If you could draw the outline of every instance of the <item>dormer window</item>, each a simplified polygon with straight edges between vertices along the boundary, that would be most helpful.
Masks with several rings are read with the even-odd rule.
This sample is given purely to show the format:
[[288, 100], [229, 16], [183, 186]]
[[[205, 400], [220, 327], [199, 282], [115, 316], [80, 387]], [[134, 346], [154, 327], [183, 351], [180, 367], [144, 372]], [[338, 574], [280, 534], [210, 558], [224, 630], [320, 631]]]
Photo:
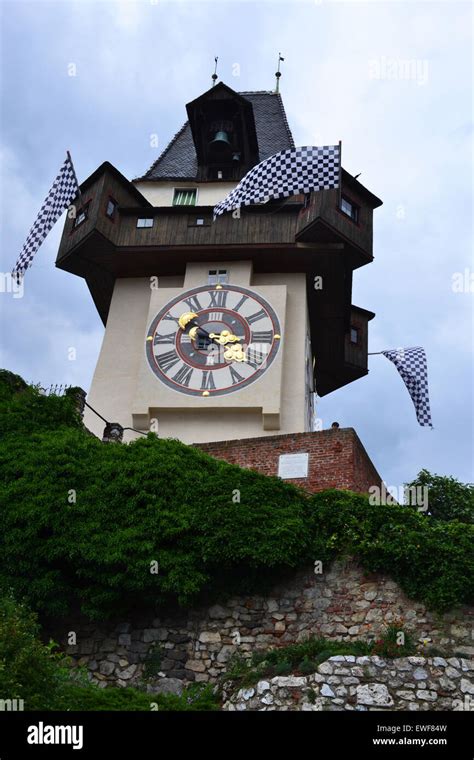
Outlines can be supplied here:
[[196, 205], [197, 193], [197, 189], [193, 188], [189, 189], [181, 188], [176, 188], [174, 191], [173, 202], [173, 206], [192, 206]]
[[211, 285], [224, 284], [228, 283], [229, 279], [228, 274], [228, 270], [219, 270], [209, 270], [208, 277], [208, 284]]
[[357, 223], [359, 219], [359, 207], [346, 197], [342, 195], [341, 201], [340, 210], [345, 214], [350, 217], [353, 221]]

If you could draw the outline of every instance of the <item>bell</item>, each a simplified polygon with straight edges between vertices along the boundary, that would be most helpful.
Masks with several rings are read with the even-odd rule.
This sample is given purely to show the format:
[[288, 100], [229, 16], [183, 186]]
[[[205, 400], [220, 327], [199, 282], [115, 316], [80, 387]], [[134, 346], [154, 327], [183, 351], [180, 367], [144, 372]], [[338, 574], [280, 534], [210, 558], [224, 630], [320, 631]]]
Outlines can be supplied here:
[[231, 146], [228, 134], [227, 132], [220, 130], [215, 133], [215, 137], [213, 139], [209, 144], [215, 149], [223, 150], [224, 149], [228, 150]]

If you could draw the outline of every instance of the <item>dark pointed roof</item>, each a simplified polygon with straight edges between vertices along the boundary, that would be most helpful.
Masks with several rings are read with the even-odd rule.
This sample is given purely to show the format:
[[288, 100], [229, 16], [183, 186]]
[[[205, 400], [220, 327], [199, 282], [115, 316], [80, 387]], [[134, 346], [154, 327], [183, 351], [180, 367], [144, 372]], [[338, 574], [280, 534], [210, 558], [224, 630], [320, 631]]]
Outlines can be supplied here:
[[[261, 161], [279, 151], [294, 147], [294, 141], [288, 123], [280, 94], [268, 91], [238, 93], [251, 103], [253, 108], [259, 151], [259, 160]], [[135, 180], [196, 180], [197, 174], [197, 157], [188, 120], [176, 134], [162, 153], [146, 173]]]

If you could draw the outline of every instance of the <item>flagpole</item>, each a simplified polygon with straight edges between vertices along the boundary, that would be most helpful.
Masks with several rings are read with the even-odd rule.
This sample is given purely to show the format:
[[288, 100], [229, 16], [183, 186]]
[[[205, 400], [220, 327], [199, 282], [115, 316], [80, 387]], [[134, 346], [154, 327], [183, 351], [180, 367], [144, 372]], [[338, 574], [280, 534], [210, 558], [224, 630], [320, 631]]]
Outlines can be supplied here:
[[339, 159], [340, 163], [339, 176], [339, 201], [338, 205], [339, 209], [341, 208], [342, 204], [342, 142], [343, 141], [339, 140]]
[[78, 194], [81, 206], [83, 205], [83, 200], [82, 195], [78, 181], [73, 162], [69, 150], [67, 150], [67, 156], [71, 165], [71, 167], [76, 183], [78, 190]]

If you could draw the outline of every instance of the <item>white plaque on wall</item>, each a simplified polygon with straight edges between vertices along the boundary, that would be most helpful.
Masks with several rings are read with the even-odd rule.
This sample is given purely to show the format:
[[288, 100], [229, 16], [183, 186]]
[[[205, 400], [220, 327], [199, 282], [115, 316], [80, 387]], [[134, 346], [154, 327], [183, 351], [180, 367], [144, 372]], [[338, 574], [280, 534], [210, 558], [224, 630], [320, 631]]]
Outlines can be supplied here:
[[298, 478], [306, 478], [308, 475], [308, 469], [309, 453], [299, 453], [297, 454], [283, 454], [279, 456], [278, 476], [283, 479]]

